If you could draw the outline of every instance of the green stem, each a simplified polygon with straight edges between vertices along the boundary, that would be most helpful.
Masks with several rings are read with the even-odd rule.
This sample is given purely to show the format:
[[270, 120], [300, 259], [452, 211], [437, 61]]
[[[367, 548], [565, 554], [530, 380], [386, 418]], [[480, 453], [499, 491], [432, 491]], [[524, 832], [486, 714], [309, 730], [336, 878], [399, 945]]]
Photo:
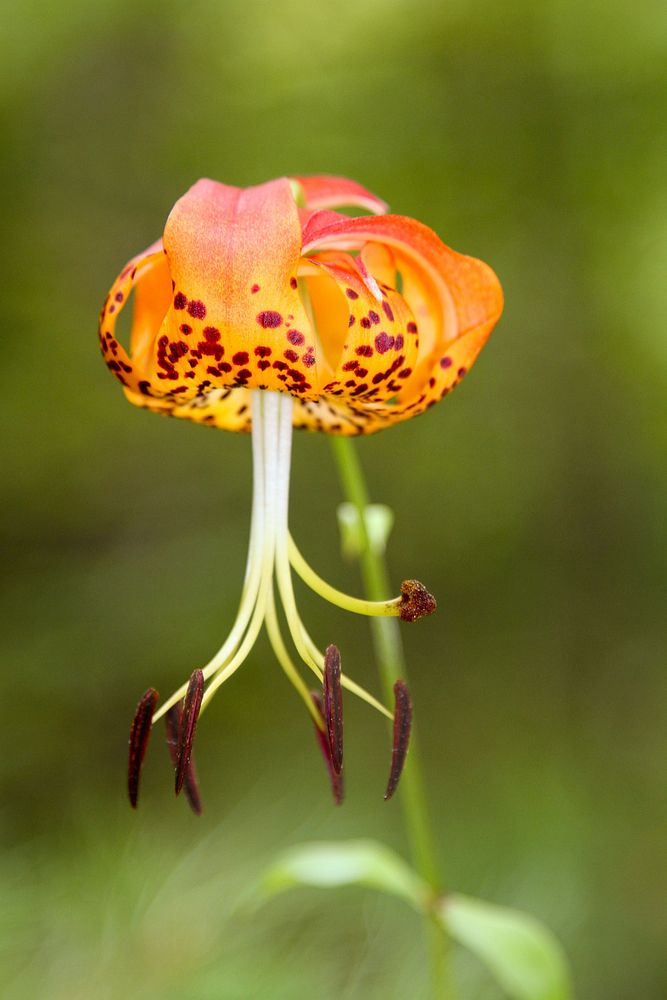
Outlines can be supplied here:
[[[400, 795], [413, 865], [438, 896], [443, 888], [427, 801], [416, 735], [412, 730], [409, 761], [401, 780]], [[362, 549], [360, 563], [366, 596], [373, 601], [386, 601], [392, 592], [385, 560], [370, 543], [364, 515], [369, 499], [362, 468], [353, 441], [346, 437], [332, 437], [332, 444], [344, 495], [357, 508]], [[393, 684], [400, 678], [408, 683], [407, 671], [399, 624], [396, 618], [373, 618], [370, 623], [377, 662], [387, 704], [393, 704]], [[442, 929], [433, 919], [426, 917], [431, 963], [432, 989], [434, 1000], [453, 1000], [454, 994], [450, 971], [448, 942]]]

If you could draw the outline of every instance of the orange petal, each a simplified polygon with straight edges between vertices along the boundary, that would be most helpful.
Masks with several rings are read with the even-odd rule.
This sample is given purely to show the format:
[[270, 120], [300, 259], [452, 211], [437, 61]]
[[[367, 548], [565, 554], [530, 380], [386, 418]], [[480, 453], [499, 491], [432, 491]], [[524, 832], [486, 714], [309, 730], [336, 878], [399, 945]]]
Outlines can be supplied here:
[[342, 177], [327, 175], [310, 176], [293, 178], [299, 185], [303, 194], [306, 208], [314, 210], [325, 209], [332, 209], [349, 206], [359, 207], [375, 214], [385, 214], [388, 210], [388, 205], [372, 193], [356, 182]]
[[[210, 386], [236, 386], [291, 391], [308, 395], [312, 390], [311, 370], [317, 363], [316, 343], [297, 288], [297, 274], [301, 253], [301, 227], [289, 180], [283, 179], [243, 190], [205, 180], [200, 181], [175, 205], [165, 227], [164, 242], [174, 286], [173, 303], [162, 325], [169, 367], [164, 374], [178, 386], [194, 373], [196, 381], [207, 381]], [[160, 379], [160, 359], [156, 357], [154, 374]]]
[[483, 262], [457, 253], [446, 246], [432, 230], [417, 221], [401, 216], [350, 218], [340, 217], [334, 222], [328, 213], [322, 219], [316, 213], [308, 221], [303, 237], [303, 254], [326, 248], [356, 250], [367, 241], [380, 242], [394, 249], [399, 259], [403, 258], [420, 272], [432, 284], [443, 319], [444, 335], [448, 341], [474, 328], [485, 326], [489, 332], [501, 314], [503, 302], [501, 287], [494, 272]]
[[[359, 258], [355, 259], [346, 254], [328, 252], [311, 259], [320, 272], [319, 276], [308, 278], [307, 283], [319, 336], [332, 369], [332, 376], [323, 387], [323, 392], [337, 401], [349, 401], [356, 409], [395, 397], [402, 390], [412, 373], [418, 355], [418, 338], [407, 331], [414, 325], [413, 317], [404, 300], [395, 290], [387, 286], [380, 288], [375, 281], [360, 265]], [[377, 297], [371, 291], [372, 286], [377, 289]]]

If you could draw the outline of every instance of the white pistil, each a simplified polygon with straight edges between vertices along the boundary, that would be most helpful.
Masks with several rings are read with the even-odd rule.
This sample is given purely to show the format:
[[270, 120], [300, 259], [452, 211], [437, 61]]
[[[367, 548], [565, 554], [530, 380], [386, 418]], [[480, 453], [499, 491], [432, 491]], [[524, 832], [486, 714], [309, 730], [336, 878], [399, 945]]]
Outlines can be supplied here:
[[[283, 670], [303, 700], [317, 726], [321, 728], [322, 721], [305, 684], [288, 653], [280, 631], [273, 586], [274, 573], [290, 634], [300, 657], [321, 683], [323, 670], [323, 655], [308, 634], [298, 613], [292, 582], [290, 562], [306, 583], [332, 603], [357, 613], [381, 615], [397, 614], [396, 607], [401, 598], [388, 602], [368, 602], [348, 596], [328, 585], [306, 563], [289, 535], [288, 510], [292, 431], [292, 398], [287, 394], [259, 390], [252, 392], [253, 494], [249, 549], [242, 594], [236, 618], [228, 636], [221, 648], [203, 669], [205, 679], [210, 680], [202, 700], [202, 710], [208, 705], [218, 688], [233, 675], [246, 659], [256, 641], [264, 623], [273, 649]], [[393, 718], [392, 712], [344, 674], [341, 679], [343, 686], [389, 718]], [[154, 723], [185, 695], [187, 683], [180, 686], [152, 717]]]

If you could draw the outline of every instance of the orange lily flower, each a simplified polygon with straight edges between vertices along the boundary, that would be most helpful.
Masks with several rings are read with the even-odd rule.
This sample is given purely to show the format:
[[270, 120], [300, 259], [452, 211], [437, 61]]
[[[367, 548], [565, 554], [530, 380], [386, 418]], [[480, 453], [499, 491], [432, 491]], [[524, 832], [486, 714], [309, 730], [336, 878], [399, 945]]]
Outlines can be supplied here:
[[[287, 512], [292, 427], [343, 435], [369, 434], [421, 413], [449, 393], [470, 369], [502, 311], [502, 292], [495, 274], [484, 262], [451, 251], [427, 226], [406, 217], [385, 214], [386, 204], [356, 183], [339, 177], [282, 178], [244, 190], [201, 179], [176, 203], [166, 223], [163, 238], [127, 264], [112, 287], [100, 317], [100, 342], [105, 360], [132, 403], [151, 410], [229, 430], [253, 432], [254, 498], [246, 581], [237, 618], [222, 649], [155, 713], [157, 694], [150, 688], [140, 703], [133, 726], [130, 753], [130, 797], [136, 805], [139, 772], [152, 721], [167, 713], [178, 788], [185, 787], [193, 807], [199, 802], [191, 761], [191, 744], [199, 711], [244, 661], [264, 622], [279, 662], [302, 697], [316, 725], [329, 767], [337, 801], [342, 796], [342, 713], [338, 691], [345, 686], [393, 719], [394, 714], [342, 673], [338, 684], [327, 674], [327, 662], [336, 662], [336, 646], [321, 654], [308, 635], [296, 610], [290, 568], [316, 591], [337, 605], [365, 614], [395, 614], [411, 621], [434, 609], [434, 601], [415, 580], [403, 585], [401, 596], [387, 602], [366, 602], [335, 591], [310, 568], [289, 535]], [[274, 576], [295, 648], [306, 665], [324, 682], [324, 698], [309, 693], [283, 642], [276, 612]], [[129, 354], [115, 336], [115, 321], [134, 290]], [[409, 716], [404, 685], [396, 694], [403, 736], [393, 756], [404, 759], [407, 744], [404, 721]], [[352, 218], [334, 210], [345, 206], [375, 213]], [[392, 766], [391, 792], [398, 779]]]

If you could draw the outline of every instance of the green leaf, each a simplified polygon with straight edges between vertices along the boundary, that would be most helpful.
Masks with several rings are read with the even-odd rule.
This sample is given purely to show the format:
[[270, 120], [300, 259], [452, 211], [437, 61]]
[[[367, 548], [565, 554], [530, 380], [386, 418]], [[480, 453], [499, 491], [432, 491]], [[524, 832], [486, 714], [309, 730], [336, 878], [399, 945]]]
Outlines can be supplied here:
[[436, 911], [438, 918], [452, 938], [475, 954], [488, 968], [501, 986], [513, 1000], [569, 1000], [571, 992], [566, 962], [561, 947], [550, 931], [534, 918], [520, 912], [462, 895], [450, 894], [438, 903]]
[[334, 888], [351, 885], [360, 885], [399, 897], [422, 913], [430, 892], [428, 887], [398, 855], [380, 843], [370, 840], [357, 840], [344, 842], [316, 842], [295, 846], [279, 856], [261, 878], [260, 888], [266, 895], [274, 895], [289, 888], [300, 886]]

